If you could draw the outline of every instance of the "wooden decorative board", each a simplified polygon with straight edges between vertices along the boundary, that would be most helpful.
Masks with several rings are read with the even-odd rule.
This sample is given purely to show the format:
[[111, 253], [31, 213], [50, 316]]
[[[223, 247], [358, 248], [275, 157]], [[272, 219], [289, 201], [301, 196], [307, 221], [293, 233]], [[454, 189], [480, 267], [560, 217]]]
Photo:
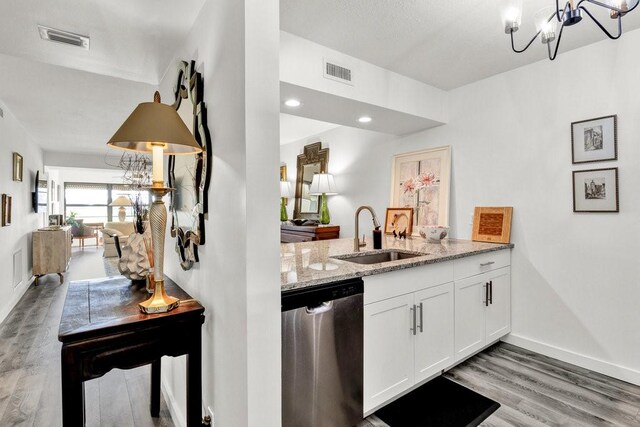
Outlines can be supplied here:
[[475, 207], [474, 214], [472, 236], [473, 241], [497, 243], [510, 243], [510, 231], [513, 207]]

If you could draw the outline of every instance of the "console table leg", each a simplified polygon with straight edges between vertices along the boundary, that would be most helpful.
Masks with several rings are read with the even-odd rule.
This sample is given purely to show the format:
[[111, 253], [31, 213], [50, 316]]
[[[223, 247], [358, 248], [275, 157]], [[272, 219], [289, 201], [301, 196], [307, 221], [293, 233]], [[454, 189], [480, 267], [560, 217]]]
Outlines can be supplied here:
[[160, 407], [160, 390], [161, 368], [161, 363], [160, 359], [159, 359], [151, 363], [151, 385], [150, 383], [151, 390], [150, 413], [152, 417], [159, 417]]
[[85, 426], [84, 390], [84, 383], [68, 364], [65, 362], [65, 352], [63, 351], [61, 376], [62, 390], [62, 410], [63, 426], [68, 427]]
[[197, 335], [193, 340], [194, 342], [190, 352], [187, 355], [187, 390], [186, 394], [187, 402], [187, 426], [190, 427], [200, 426], [202, 421], [202, 372], [201, 337], [199, 329]]

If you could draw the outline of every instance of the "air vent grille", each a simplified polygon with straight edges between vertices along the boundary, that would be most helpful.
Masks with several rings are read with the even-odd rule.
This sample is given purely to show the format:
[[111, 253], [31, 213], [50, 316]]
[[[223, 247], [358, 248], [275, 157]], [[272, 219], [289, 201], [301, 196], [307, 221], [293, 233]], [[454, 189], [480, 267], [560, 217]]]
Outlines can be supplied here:
[[352, 69], [345, 66], [339, 64], [334, 61], [328, 60], [324, 60], [324, 77], [330, 79], [341, 82], [346, 84], [353, 85], [353, 78]]
[[42, 39], [78, 47], [88, 50], [89, 48], [89, 37], [65, 31], [38, 25], [39, 34]]

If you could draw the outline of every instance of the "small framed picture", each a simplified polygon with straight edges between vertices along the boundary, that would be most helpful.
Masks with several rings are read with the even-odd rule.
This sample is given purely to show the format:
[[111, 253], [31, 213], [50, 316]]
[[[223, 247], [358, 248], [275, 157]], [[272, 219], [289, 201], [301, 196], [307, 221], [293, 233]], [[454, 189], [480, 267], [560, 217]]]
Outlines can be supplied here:
[[603, 117], [576, 122], [571, 123], [572, 145], [572, 163], [574, 164], [613, 160], [617, 160], [617, 115], [612, 115]]
[[1, 213], [1, 224], [3, 227], [11, 224], [11, 219], [12, 200], [11, 196], [6, 194], [2, 194], [1, 199], [2, 206]]
[[389, 234], [401, 235], [411, 236], [413, 228], [413, 208], [387, 208], [386, 213], [385, 220], [384, 233]]
[[573, 212], [619, 212], [618, 187], [618, 168], [605, 168], [600, 169], [573, 171]]
[[496, 243], [510, 243], [510, 232], [513, 207], [475, 207], [474, 211], [472, 237], [473, 241]]
[[13, 154], [13, 181], [22, 181], [23, 179], [23, 158], [19, 153], [15, 152]]

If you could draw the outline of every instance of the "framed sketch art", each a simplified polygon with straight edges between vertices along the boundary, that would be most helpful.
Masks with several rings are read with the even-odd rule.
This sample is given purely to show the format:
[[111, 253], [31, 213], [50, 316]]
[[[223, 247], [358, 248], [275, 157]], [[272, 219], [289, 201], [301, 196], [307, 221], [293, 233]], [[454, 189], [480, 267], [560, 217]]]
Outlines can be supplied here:
[[401, 154], [394, 156], [392, 168], [391, 206], [397, 208], [409, 208], [413, 209], [412, 231], [416, 236], [420, 226], [448, 226], [451, 156], [451, 146], [445, 146], [431, 149]]
[[572, 145], [572, 164], [612, 160], [617, 160], [617, 115], [612, 115], [603, 117], [576, 122], [571, 123]]
[[618, 168], [605, 168], [599, 169], [573, 171], [573, 208], [574, 212], [619, 212], [618, 187]]
[[13, 154], [13, 181], [22, 181], [23, 179], [23, 158], [19, 153], [15, 152]]

